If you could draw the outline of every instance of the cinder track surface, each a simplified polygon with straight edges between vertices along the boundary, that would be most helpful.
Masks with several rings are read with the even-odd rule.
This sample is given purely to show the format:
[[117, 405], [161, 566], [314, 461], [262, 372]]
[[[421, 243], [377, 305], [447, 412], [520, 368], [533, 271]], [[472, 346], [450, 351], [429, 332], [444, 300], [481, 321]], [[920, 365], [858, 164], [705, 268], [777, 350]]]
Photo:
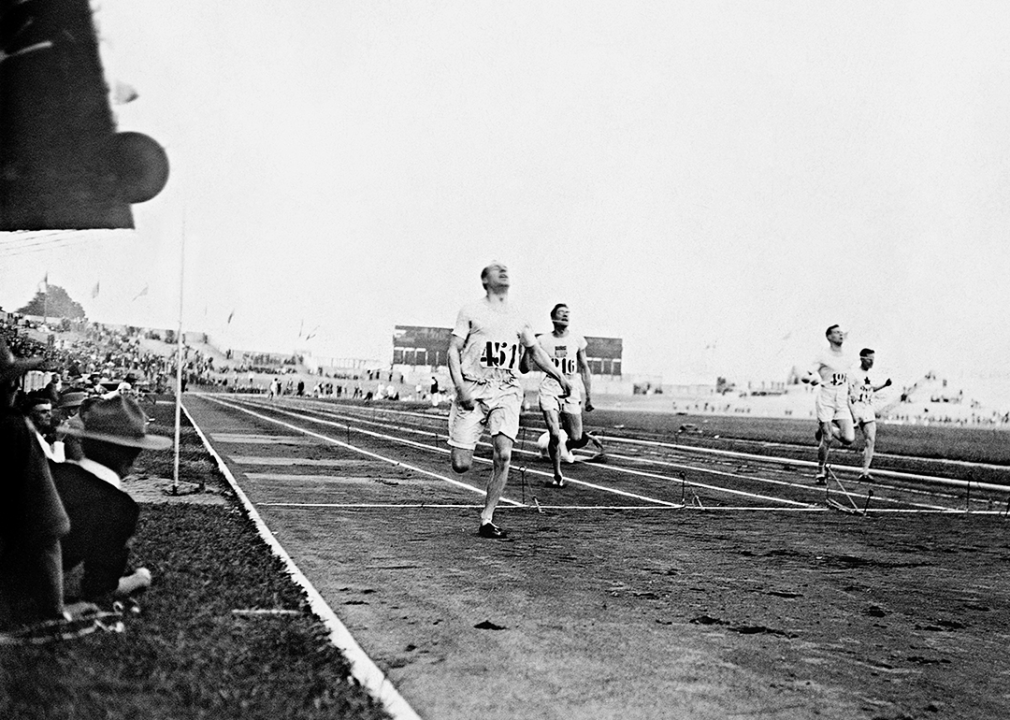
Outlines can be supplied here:
[[608, 463], [564, 466], [571, 485], [563, 490], [545, 487], [551, 468], [529, 452], [539, 429], [530, 429], [517, 445], [511, 481], [496, 518], [511, 534], [504, 542], [477, 538], [477, 513], [490, 465], [480, 461], [463, 477], [449, 469], [444, 415], [290, 399], [277, 402], [231, 395], [188, 396], [186, 405], [281, 544], [411, 705], [425, 718], [711, 718], [744, 717], [791, 718], [1010, 717], [1010, 691], [1005, 690], [1008, 608], [1006, 496], [995, 490], [971, 490], [895, 476], [869, 487], [842, 476], [826, 490], [813, 485], [809, 467], [782, 459], [718, 455], [625, 439], [608, 443]]

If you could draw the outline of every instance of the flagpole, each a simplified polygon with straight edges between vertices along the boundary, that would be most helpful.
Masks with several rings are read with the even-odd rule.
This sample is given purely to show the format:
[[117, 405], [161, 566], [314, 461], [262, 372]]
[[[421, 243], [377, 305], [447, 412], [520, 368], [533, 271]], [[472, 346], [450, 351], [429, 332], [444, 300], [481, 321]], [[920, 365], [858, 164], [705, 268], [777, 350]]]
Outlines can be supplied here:
[[185, 205], [183, 205], [182, 214], [182, 223], [180, 245], [179, 301], [179, 310], [177, 340], [177, 367], [175, 421], [175, 446], [174, 469], [172, 491], [173, 496], [178, 494], [180, 459], [180, 439], [183, 367], [183, 321], [184, 277], [185, 247], [186, 228]]

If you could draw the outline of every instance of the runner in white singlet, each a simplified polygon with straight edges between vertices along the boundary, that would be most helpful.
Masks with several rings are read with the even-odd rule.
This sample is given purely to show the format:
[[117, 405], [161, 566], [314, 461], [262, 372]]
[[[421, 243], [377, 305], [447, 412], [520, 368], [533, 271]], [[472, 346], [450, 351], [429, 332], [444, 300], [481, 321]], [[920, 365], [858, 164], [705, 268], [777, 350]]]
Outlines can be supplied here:
[[591, 440], [602, 453], [602, 444], [583, 430], [582, 410], [593, 411], [593, 406], [590, 398], [591, 378], [586, 353], [587, 342], [584, 337], [569, 330], [570, 311], [566, 304], [558, 304], [551, 310], [551, 319], [554, 327], [553, 332], [537, 336], [540, 344], [555, 366], [569, 381], [572, 389], [567, 397], [563, 396], [561, 387], [555, 379], [549, 376], [544, 376], [539, 389], [539, 405], [548, 429], [547, 452], [553, 466], [553, 486], [563, 488], [566, 484], [561, 469], [561, 462], [575, 462], [571, 449], [584, 447]]
[[875, 351], [869, 348], [863, 348], [860, 352], [860, 362], [850, 375], [850, 396], [854, 419], [863, 434], [865, 442], [864, 446], [862, 471], [859, 480], [873, 481], [869, 471], [875, 449], [876, 429], [876, 413], [873, 405], [875, 393], [893, 384], [890, 377], [880, 385], [874, 386], [869, 375], [875, 360]]
[[844, 445], [850, 445], [854, 440], [854, 429], [849, 397], [848, 374], [852, 366], [852, 361], [842, 348], [846, 334], [838, 325], [832, 325], [825, 331], [829, 346], [817, 356], [809, 373], [803, 380], [815, 386], [820, 386], [815, 404], [817, 419], [819, 424], [817, 432], [818, 446], [818, 471], [815, 479], [818, 484], [825, 484], [828, 476], [827, 461], [832, 439], [837, 439]]
[[465, 473], [472, 465], [473, 453], [482, 432], [486, 428], [492, 438], [493, 450], [492, 476], [487, 486], [485, 504], [481, 514], [480, 537], [505, 538], [506, 532], [493, 523], [493, 514], [507, 482], [513, 443], [518, 433], [522, 391], [517, 379], [518, 367], [526, 347], [538, 366], [557, 379], [565, 395], [571, 390], [568, 380], [557, 370], [539, 345], [528, 323], [508, 306], [509, 275], [505, 265], [495, 262], [484, 268], [481, 275], [486, 294], [484, 298], [461, 309], [451, 336], [448, 351], [448, 367], [456, 392], [449, 414], [449, 441], [452, 467], [456, 472]]

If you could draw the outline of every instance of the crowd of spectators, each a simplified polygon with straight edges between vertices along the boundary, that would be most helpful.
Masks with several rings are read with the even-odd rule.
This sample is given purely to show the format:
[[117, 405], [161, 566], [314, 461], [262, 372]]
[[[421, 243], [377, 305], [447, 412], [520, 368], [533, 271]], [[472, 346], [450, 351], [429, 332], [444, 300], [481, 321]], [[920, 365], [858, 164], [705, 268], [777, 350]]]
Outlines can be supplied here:
[[121, 485], [142, 449], [166, 449], [172, 440], [146, 434], [148, 420], [135, 390], [172, 372], [171, 359], [142, 351], [136, 331], [118, 331], [95, 325], [62, 326], [57, 333], [30, 320], [0, 311], [0, 452], [6, 461], [5, 501], [0, 508], [0, 630], [4, 642], [34, 642], [83, 634], [115, 603], [122, 603], [151, 584], [151, 573], [145, 568], [130, 569], [128, 545], [137, 528], [138, 506]]

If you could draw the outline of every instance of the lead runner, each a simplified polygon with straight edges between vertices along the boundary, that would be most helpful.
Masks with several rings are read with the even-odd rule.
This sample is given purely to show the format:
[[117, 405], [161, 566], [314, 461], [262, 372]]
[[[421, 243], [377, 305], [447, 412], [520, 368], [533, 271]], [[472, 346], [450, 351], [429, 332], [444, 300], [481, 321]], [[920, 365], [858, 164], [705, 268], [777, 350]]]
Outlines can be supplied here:
[[517, 377], [519, 364], [526, 347], [536, 365], [560, 384], [563, 397], [571, 393], [571, 386], [539, 345], [529, 323], [508, 305], [510, 282], [507, 267], [499, 262], [491, 262], [480, 274], [486, 297], [463, 307], [459, 312], [448, 346], [448, 367], [456, 392], [449, 414], [449, 440], [452, 468], [461, 474], [472, 467], [473, 452], [485, 426], [492, 438], [494, 466], [486, 487], [485, 504], [480, 517], [479, 536], [489, 538], [505, 538], [507, 532], [493, 523], [493, 514], [507, 482], [513, 444], [518, 434], [523, 392]]
[[820, 387], [815, 404], [818, 426], [816, 437], [818, 444], [818, 470], [815, 480], [818, 485], [825, 485], [829, 474], [828, 457], [832, 439], [837, 439], [845, 446], [851, 445], [855, 437], [848, 374], [853, 362], [843, 350], [846, 333], [836, 324], [828, 327], [825, 334], [829, 344], [816, 358], [811, 369], [801, 381]]

